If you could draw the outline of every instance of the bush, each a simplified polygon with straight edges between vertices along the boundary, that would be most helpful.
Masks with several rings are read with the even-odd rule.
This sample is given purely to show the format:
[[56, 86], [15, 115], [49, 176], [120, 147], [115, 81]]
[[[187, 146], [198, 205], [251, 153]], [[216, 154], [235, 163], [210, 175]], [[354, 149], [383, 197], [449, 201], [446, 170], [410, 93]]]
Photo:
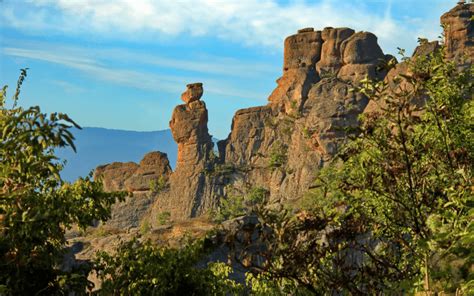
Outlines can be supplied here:
[[168, 185], [166, 180], [164, 176], [160, 176], [159, 178], [154, 180], [150, 180], [149, 184], [150, 190], [153, 194], [157, 194], [166, 189]]
[[245, 195], [230, 195], [225, 198], [221, 198], [219, 208], [215, 220], [219, 222], [246, 215], [253, 213], [257, 207], [265, 205], [269, 193], [267, 189], [260, 187], [254, 187]]
[[278, 294], [289, 289], [294, 293], [382, 294], [451, 293], [470, 295], [474, 293], [474, 280], [472, 270], [474, 259], [474, 202], [473, 187], [474, 139], [473, 66], [460, 71], [455, 64], [445, 61], [441, 51], [428, 56], [408, 61], [411, 72], [396, 78], [392, 87], [385, 82], [362, 81], [359, 90], [379, 105], [379, 111], [361, 116], [360, 133], [343, 148], [332, 163], [320, 171], [316, 184], [306, 198], [306, 209], [297, 213], [285, 211], [281, 212], [264, 209], [258, 213], [260, 224], [256, 227], [263, 234], [255, 244], [264, 246], [264, 263], [256, 267], [261, 271], [251, 278], [252, 284]]
[[157, 215], [157, 219], [160, 225], [165, 225], [169, 223], [170, 222], [170, 218], [171, 216], [170, 212], [162, 212]]
[[272, 146], [269, 157], [269, 167], [272, 168], [278, 168], [286, 164], [287, 158], [287, 147], [282, 144], [282, 143], [277, 142], [272, 145]]
[[115, 256], [100, 251], [96, 260], [95, 270], [102, 281], [102, 287], [98, 294], [103, 295], [236, 295], [242, 287], [228, 278], [231, 269], [220, 263], [212, 264], [208, 267], [198, 268], [198, 263], [208, 250], [205, 239], [192, 243], [185, 243], [184, 247], [180, 249], [163, 248], [155, 246], [149, 241], [142, 243], [136, 240], [121, 244]]

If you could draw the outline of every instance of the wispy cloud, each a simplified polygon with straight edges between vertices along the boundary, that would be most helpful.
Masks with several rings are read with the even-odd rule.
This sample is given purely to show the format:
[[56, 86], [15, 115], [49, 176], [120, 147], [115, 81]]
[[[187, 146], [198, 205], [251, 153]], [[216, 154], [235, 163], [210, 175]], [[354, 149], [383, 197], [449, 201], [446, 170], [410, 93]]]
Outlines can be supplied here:
[[180, 59], [155, 55], [127, 51], [120, 49], [100, 49], [92, 50], [88, 49], [89, 53], [95, 56], [103, 59], [124, 60], [135, 63], [157, 66], [165, 68], [182, 70], [200, 73], [204, 73], [208, 74], [247, 78], [258, 77], [262, 75], [275, 75], [279, 69], [272, 65], [253, 61], [251, 62], [228, 57], [212, 56], [199, 56], [192, 60], [181, 58]]
[[51, 50], [31, 49], [9, 47], [5, 47], [2, 52], [6, 55], [20, 57], [43, 61], [58, 64], [78, 70], [88, 75], [101, 80], [145, 90], [158, 90], [170, 92], [177, 92], [177, 81], [170, 76], [163, 77], [136, 71], [120, 69], [116, 69], [102, 65], [99, 61], [92, 59], [82, 57], [74, 56], [64, 52], [60, 53]]
[[[347, 26], [359, 30], [370, 31], [379, 36], [380, 44], [388, 51], [393, 51], [396, 46], [411, 46], [417, 35], [417, 31], [401, 21], [391, 17], [389, 4], [385, 13], [370, 11], [355, 3], [325, 0], [317, 2], [293, 1], [283, 4], [273, 0], [242, 0], [238, 1], [216, 0], [171, 1], [161, 0], [26, 0], [22, 1], [14, 1], [3, 9], [2, 15], [5, 25], [25, 30], [47, 31], [77, 34], [86, 33], [106, 34], [110, 38], [129, 39], [145, 37], [152, 38], [159, 36], [176, 36], [182, 34], [193, 36], [211, 36], [253, 46], [262, 46], [268, 48], [281, 48], [283, 38], [295, 32], [298, 28], [310, 26], [317, 28], [323, 28], [327, 26]], [[432, 25], [437, 26], [436, 19]]]
[[51, 80], [50, 83], [51, 83], [62, 89], [67, 93], [82, 93], [86, 91], [86, 89], [78, 85], [67, 81], [61, 80]]
[[[150, 72], [113, 67], [109, 65], [126, 55], [120, 51], [115, 51], [118, 55], [106, 55], [110, 62], [112, 58], [112, 63], [106, 63], [100, 59], [100, 51], [92, 52], [80, 48], [64, 47], [59, 50], [54, 45], [49, 48], [33, 49], [14, 47], [7, 47], [3, 48], [3, 54], [15, 57], [19, 57], [53, 63], [77, 70], [91, 78], [116, 84], [122, 86], [126, 86], [149, 91], [162, 91], [175, 94], [183, 91], [184, 85], [197, 80], [197, 76], [184, 76], [164, 74], [163, 75]], [[251, 98], [257, 98], [262, 97], [264, 95], [242, 89], [223, 80], [219, 80], [214, 78], [201, 78], [200, 81], [204, 82], [206, 92], [229, 97]], [[143, 62], [149, 62], [150, 57], [136, 56], [130, 53], [126, 53], [129, 59], [144, 59]], [[96, 58], [87, 57], [83, 55], [90, 55], [95, 53], [97, 54]], [[196, 70], [200, 69], [201, 64], [195, 64]], [[216, 68], [216, 71], [208, 70], [215, 73], [220, 68]]]

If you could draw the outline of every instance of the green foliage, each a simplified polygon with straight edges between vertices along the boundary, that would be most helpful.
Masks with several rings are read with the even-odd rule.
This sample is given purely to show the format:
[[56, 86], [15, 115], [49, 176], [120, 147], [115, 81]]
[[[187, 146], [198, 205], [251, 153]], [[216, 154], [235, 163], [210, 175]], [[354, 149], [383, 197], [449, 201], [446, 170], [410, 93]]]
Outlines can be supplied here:
[[279, 142], [275, 142], [272, 146], [269, 157], [269, 167], [272, 168], [278, 168], [286, 164], [287, 160], [287, 147], [281, 143]]
[[314, 187], [303, 203], [305, 210], [298, 214], [266, 210], [258, 213], [260, 221], [258, 227], [265, 235], [256, 242], [264, 245], [266, 251], [261, 254], [265, 260], [260, 273], [252, 278], [252, 285], [264, 288], [272, 285], [277, 292], [290, 287], [297, 293], [301, 289], [317, 294], [337, 292], [355, 294], [415, 293], [421, 291], [472, 294], [474, 285], [472, 269], [474, 258], [473, 220], [474, 208], [473, 178], [472, 173], [474, 144], [473, 71], [472, 66], [462, 71], [455, 65], [443, 59], [441, 51], [429, 56], [407, 61], [412, 73], [399, 76], [390, 87], [386, 82], [362, 81], [360, 91], [378, 104], [379, 111], [361, 116], [360, 134], [348, 143], [331, 165], [321, 171]]
[[321, 79], [337, 79], [337, 72], [336, 72], [332, 70], [325, 70], [321, 69], [320, 76]]
[[170, 223], [170, 219], [171, 215], [170, 212], [165, 212], [167, 211], [163, 212], [162, 212], [157, 215], [157, 219], [160, 225], [165, 225]]
[[230, 280], [230, 276], [233, 272], [233, 268], [228, 265], [222, 262], [213, 262], [208, 264], [209, 269], [215, 277], [216, 286], [219, 287], [218, 295], [240, 295], [244, 294], [244, 286], [231, 279]]
[[203, 240], [192, 243], [188, 243], [181, 249], [164, 248], [155, 246], [149, 241], [143, 243], [135, 240], [121, 244], [116, 255], [112, 256], [104, 252], [99, 253], [96, 262], [95, 270], [102, 281], [102, 287], [98, 294], [103, 295], [221, 295], [238, 294], [242, 287], [228, 278], [231, 269], [220, 263], [213, 264], [208, 267], [197, 267], [207, 250]]
[[88, 231], [84, 230], [82, 231], [85, 235], [88, 232], [94, 237], [104, 237], [119, 233], [119, 230], [111, 228], [106, 225], [101, 225], [97, 227], [92, 227], [88, 228]]
[[67, 272], [60, 269], [59, 265], [66, 250], [65, 231], [75, 225], [85, 228], [97, 220], [106, 220], [110, 215], [110, 208], [118, 195], [103, 192], [101, 184], [93, 181], [88, 177], [79, 179], [72, 184], [63, 181], [59, 175], [62, 165], [54, 154], [54, 148], [70, 146], [74, 150], [74, 138], [69, 130], [71, 124], [78, 127], [67, 115], [61, 113], [43, 114], [37, 106], [25, 109], [17, 106], [21, 86], [27, 74], [25, 68], [21, 73], [11, 107], [7, 106], [6, 85], [0, 93], [0, 278], [1, 294], [23, 295], [40, 293], [51, 294], [77, 289], [84, 291], [87, 283], [85, 271], [77, 270]]
[[293, 119], [297, 119], [301, 117], [302, 115], [302, 113], [298, 105], [298, 101], [296, 100], [290, 100], [290, 104], [291, 112], [287, 115]]
[[151, 229], [150, 223], [147, 219], [143, 219], [140, 224], [140, 234], [142, 235], [146, 235]]
[[230, 195], [226, 198], [221, 198], [219, 208], [215, 218], [216, 221], [221, 222], [230, 219], [250, 214], [254, 212], [256, 208], [261, 206], [265, 204], [267, 200], [268, 196], [268, 190], [264, 188], [260, 187], [256, 187], [251, 189], [247, 194], [243, 195]]
[[[468, 275], [474, 258], [473, 245], [466, 241], [472, 221], [472, 210], [474, 198], [472, 188], [472, 169], [474, 146], [473, 104], [472, 97], [473, 88], [472, 67], [460, 72], [455, 64], [443, 61], [443, 55], [439, 52], [428, 57], [422, 57], [409, 64], [413, 74], [402, 76], [398, 82], [400, 92], [390, 91], [384, 83], [367, 83], [362, 90], [382, 106], [382, 114], [364, 116], [362, 137], [350, 144], [342, 154], [346, 159], [344, 171], [346, 184], [343, 192], [356, 213], [366, 220], [365, 225], [372, 227], [373, 238], [401, 244], [396, 250], [400, 255], [388, 258], [388, 254], [378, 256], [399, 269], [392, 272], [406, 279], [412, 275], [401, 273], [414, 265], [413, 274], [419, 274], [418, 280], [412, 283], [420, 290], [454, 292], [473, 279]], [[451, 263], [456, 264], [455, 269], [451, 268]]]
[[306, 127], [305, 126], [302, 130], [303, 135], [305, 139], [311, 139], [311, 138], [314, 133], [315, 132], [311, 130]]
[[160, 176], [158, 179], [150, 180], [149, 185], [150, 189], [153, 194], [157, 194], [166, 189], [168, 185], [166, 180], [164, 176]]
[[211, 176], [225, 176], [230, 175], [238, 171], [238, 170], [235, 166], [235, 165], [229, 163], [225, 163], [223, 164], [214, 164], [210, 169], [206, 169], [205, 174]]
[[275, 278], [274, 274], [263, 272], [264, 273], [255, 274], [248, 272], [246, 275], [246, 285], [251, 289], [249, 294], [258, 296], [275, 295], [279, 295], [283, 296], [288, 295], [296, 295], [300, 296], [311, 295], [315, 295], [312, 291], [298, 285], [295, 281], [285, 277], [279, 278]]

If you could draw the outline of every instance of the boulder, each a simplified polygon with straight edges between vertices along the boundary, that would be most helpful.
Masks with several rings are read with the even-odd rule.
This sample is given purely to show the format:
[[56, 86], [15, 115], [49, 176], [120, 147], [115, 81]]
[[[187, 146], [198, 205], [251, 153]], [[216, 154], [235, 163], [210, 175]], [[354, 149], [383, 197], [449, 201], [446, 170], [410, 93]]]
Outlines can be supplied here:
[[305, 29], [298, 30], [298, 34], [287, 37], [284, 42], [284, 56], [283, 67], [284, 71], [292, 69], [305, 68], [314, 67], [320, 58], [323, 41], [321, 37], [321, 31], [316, 31], [312, 28], [307, 28]]
[[100, 179], [102, 181], [104, 190], [108, 192], [117, 191], [121, 191], [126, 190], [125, 186], [125, 182], [136, 172], [139, 166], [133, 162], [121, 163], [123, 162], [113, 162], [115, 163], [99, 166], [94, 170], [94, 179], [96, 180]]
[[322, 48], [320, 61], [316, 65], [317, 70], [320, 75], [323, 73], [335, 73], [339, 70], [343, 63], [341, 48], [342, 43], [347, 39], [354, 34], [354, 30], [347, 28], [337, 28], [327, 27], [322, 31], [321, 36], [324, 42]]
[[201, 83], [194, 83], [192, 84], [188, 84], [187, 87], [186, 91], [182, 93], [181, 98], [186, 104], [188, 104], [192, 102], [200, 100], [203, 94], [203, 84]]
[[342, 55], [342, 59], [344, 64], [365, 64], [377, 62], [379, 60], [383, 60], [385, 56], [377, 42], [377, 37], [373, 34], [369, 32], [357, 32], [342, 42], [340, 50]]

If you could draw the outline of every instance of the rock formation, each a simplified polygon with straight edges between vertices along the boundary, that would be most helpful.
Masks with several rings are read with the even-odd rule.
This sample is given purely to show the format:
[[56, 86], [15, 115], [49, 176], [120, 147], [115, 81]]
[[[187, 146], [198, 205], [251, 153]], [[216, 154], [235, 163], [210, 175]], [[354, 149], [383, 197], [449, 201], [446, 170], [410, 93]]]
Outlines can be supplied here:
[[445, 36], [445, 41], [447, 58], [455, 60], [458, 64], [471, 64], [474, 58], [474, 32], [473, 19], [474, 5], [460, 2], [456, 7], [441, 16], [441, 22], [444, 28]]
[[[106, 190], [124, 189], [140, 194], [150, 191], [146, 184], [153, 166], [160, 167], [153, 171], [153, 176], [164, 175], [167, 181], [168, 188], [152, 195], [153, 204], [147, 217], [153, 222], [159, 213], [170, 212], [173, 219], [183, 219], [202, 215], [217, 207], [221, 198], [245, 192], [255, 186], [264, 187], [269, 191], [271, 202], [280, 202], [301, 197], [313, 182], [317, 171], [333, 157], [349, 134], [358, 124], [358, 114], [377, 109], [361, 94], [350, 91], [362, 78], [386, 79], [390, 84], [396, 76], [409, 71], [407, 64], [402, 62], [389, 72], [379, 71], [378, 66], [394, 58], [383, 53], [374, 34], [367, 32], [356, 32], [348, 28], [326, 28], [321, 31], [306, 28], [285, 39], [283, 70], [282, 77], [277, 80], [277, 86], [268, 99], [268, 105], [238, 110], [234, 116], [229, 137], [218, 143], [219, 157], [214, 156], [212, 140], [207, 127], [208, 115], [205, 103], [200, 100], [203, 93], [202, 83], [189, 84], [181, 97], [185, 104], [177, 106], [173, 113], [170, 125], [174, 138], [178, 144], [178, 158], [175, 171], [171, 173], [164, 156], [145, 169], [145, 164], [116, 163], [98, 168], [96, 174], [103, 176]], [[472, 60], [473, 52], [472, 13], [474, 5], [460, 4], [440, 18], [446, 26], [446, 58]], [[439, 46], [437, 42], [425, 42], [415, 50], [414, 56], [422, 56], [434, 51]], [[134, 210], [143, 213], [142, 204]], [[114, 221], [121, 215], [114, 211]], [[133, 203], [134, 197], [127, 201]]]
[[183, 93], [182, 98], [186, 103], [178, 106], [174, 109], [170, 123], [170, 127], [174, 138], [178, 145], [178, 152], [176, 168], [170, 179], [170, 189], [157, 205], [154, 211], [158, 214], [165, 211], [170, 213], [177, 218], [193, 217], [202, 214], [202, 208], [210, 209], [215, 205], [207, 204], [208, 199], [204, 192], [205, 181], [206, 177], [205, 173], [205, 169], [213, 151], [213, 144], [212, 139], [208, 132], [207, 121], [208, 123], [208, 114], [205, 103], [199, 99], [203, 95], [202, 83], [196, 83], [187, 85], [188, 89]]
[[112, 216], [108, 223], [112, 227], [120, 228], [133, 227], [137, 227], [140, 221], [156, 198], [153, 187], [160, 183], [165, 187], [172, 171], [166, 154], [159, 152], [151, 152], [146, 154], [139, 164], [131, 162], [124, 163], [116, 162], [108, 165], [100, 166], [95, 170], [94, 179], [102, 179], [105, 191], [127, 191], [134, 195], [130, 197], [127, 197], [125, 201], [113, 205], [112, 212]]
[[103, 181], [104, 189], [107, 191], [125, 191], [134, 193], [146, 191], [150, 190], [150, 183], [161, 178], [167, 181], [171, 172], [171, 168], [166, 154], [157, 151], [146, 154], [139, 164], [131, 162], [124, 163], [118, 162], [97, 167], [95, 171], [94, 178], [101, 178]]
[[188, 84], [187, 86], [187, 90], [181, 95], [181, 99], [187, 104], [192, 103], [190, 102], [198, 101], [202, 96], [203, 92], [202, 83], [195, 83], [193, 84]]

